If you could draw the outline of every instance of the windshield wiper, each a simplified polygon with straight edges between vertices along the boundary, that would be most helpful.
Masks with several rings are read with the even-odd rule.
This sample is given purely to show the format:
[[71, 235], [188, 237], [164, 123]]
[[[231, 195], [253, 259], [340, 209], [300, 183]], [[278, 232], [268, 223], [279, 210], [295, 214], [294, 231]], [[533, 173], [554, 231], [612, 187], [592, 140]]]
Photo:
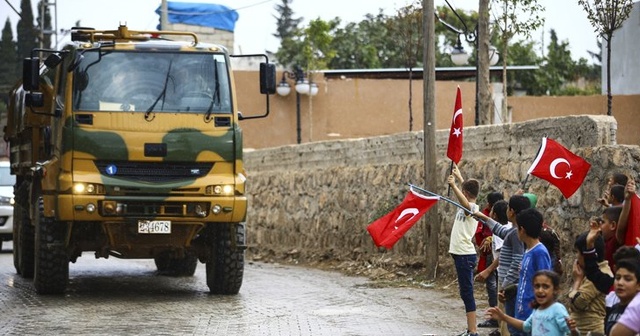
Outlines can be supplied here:
[[215, 85], [213, 94], [211, 98], [211, 102], [206, 112], [205, 119], [205, 121], [210, 121], [210, 117], [213, 109], [214, 103], [216, 102], [220, 103], [220, 85], [219, 80], [218, 63], [216, 59], [214, 59], [214, 77]]
[[[149, 117], [151, 113], [161, 98], [162, 102], [161, 109], [163, 109], [166, 95], [167, 87], [168, 89], [168, 82], [170, 78], [170, 75], [173, 62], [173, 59], [171, 59], [168, 68], [164, 83], [163, 89], [160, 94], [153, 103], [146, 111], [144, 116], [145, 120], [150, 121]], [[150, 119], [153, 120], [153, 118]]]

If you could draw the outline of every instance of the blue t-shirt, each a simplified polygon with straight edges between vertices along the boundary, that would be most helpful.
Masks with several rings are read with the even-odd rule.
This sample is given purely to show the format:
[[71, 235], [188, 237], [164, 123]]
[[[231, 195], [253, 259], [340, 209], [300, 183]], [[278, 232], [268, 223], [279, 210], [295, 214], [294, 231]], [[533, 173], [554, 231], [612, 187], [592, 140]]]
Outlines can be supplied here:
[[528, 319], [526, 319], [523, 325], [523, 331], [532, 335], [541, 336], [562, 336], [567, 335], [570, 331], [566, 319], [569, 315], [567, 309], [560, 303], [556, 302], [544, 309], [535, 309]]
[[546, 248], [542, 243], [539, 243], [531, 249], [526, 251], [523, 255], [519, 276], [519, 280], [515, 306], [515, 318], [522, 320], [526, 320], [531, 315], [532, 311], [530, 304], [534, 299], [533, 277], [536, 272], [544, 269], [551, 270], [551, 262], [549, 254]]

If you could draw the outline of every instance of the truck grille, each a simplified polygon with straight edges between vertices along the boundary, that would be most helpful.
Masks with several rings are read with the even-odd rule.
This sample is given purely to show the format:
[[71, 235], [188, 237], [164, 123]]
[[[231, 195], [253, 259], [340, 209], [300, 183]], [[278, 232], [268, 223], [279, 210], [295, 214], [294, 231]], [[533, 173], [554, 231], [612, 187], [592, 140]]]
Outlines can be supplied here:
[[121, 162], [105, 161], [96, 161], [95, 164], [101, 174], [108, 176], [138, 181], [151, 182], [169, 182], [194, 179], [207, 175], [214, 165], [210, 162], [194, 162], [190, 163], [174, 162], [139, 162], [125, 161]]
[[180, 202], [130, 201], [119, 201], [118, 206], [119, 210], [118, 213], [108, 213], [103, 210], [105, 201], [98, 201], [101, 215], [106, 217], [121, 216], [159, 217], [189, 217], [202, 218], [207, 216], [210, 206], [209, 202]]

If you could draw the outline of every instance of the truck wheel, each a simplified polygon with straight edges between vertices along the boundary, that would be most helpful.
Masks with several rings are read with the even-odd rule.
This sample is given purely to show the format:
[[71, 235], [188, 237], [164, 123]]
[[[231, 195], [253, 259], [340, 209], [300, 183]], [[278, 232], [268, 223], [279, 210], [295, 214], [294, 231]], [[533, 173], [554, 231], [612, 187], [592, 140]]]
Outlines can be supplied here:
[[68, 283], [69, 273], [69, 259], [66, 253], [64, 244], [66, 235], [66, 226], [51, 219], [43, 216], [43, 212], [42, 201], [40, 201], [40, 210], [36, 221], [35, 260], [34, 285], [38, 294], [59, 294], [64, 292]]
[[28, 212], [23, 207], [18, 207], [18, 214], [20, 217], [18, 231], [18, 244], [17, 249], [14, 247], [14, 254], [17, 253], [19, 273], [22, 277], [30, 279], [34, 277], [35, 253], [35, 230], [30, 220]]
[[154, 258], [155, 263], [159, 274], [163, 275], [174, 276], [193, 276], [197, 267], [198, 261], [197, 256], [188, 255], [183, 258], [175, 259], [170, 257], [167, 253], [164, 253]]
[[[242, 284], [244, 267], [245, 235], [245, 228], [243, 223], [230, 223], [228, 224], [209, 224], [212, 236], [212, 255], [209, 261], [206, 262], [206, 268], [207, 284], [212, 294], [222, 294], [229, 295], [238, 293]], [[231, 241], [235, 238], [235, 242]]]

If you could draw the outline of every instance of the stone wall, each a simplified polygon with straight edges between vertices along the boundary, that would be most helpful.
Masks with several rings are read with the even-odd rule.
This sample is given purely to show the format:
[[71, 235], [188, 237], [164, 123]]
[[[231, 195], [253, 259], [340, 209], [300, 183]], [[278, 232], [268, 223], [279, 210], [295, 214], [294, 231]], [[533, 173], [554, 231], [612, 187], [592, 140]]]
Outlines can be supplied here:
[[[371, 257], [382, 253], [395, 258], [422, 257], [425, 250], [423, 232], [427, 223], [419, 222], [389, 251], [377, 250], [366, 230], [368, 224], [400, 203], [408, 190], [408, 183], [424, 186], [423, 139], [421, 131], [373, 138], [319, 142], [245, 152], [245, 161], [248, 177], [247, 191], [250, 204], [247, 222], [249, 246], [261, 252], [284, 253], [295, 250], [303, 256], [321, 256], [340, 259]], [[563, 239], [564, 252], [571, 254], [574, 235], [586, 229], [588, 218], [602, 210], [596, 200], [601, 194], [609, 172], [622, 169], [637, 178], [640, 147], [615, 145], [615, 119], [607, 116], [575, 116], [508, 124], [464, 128], [464, 155], [460, 167], [465, 178], [475, 178], [481, 181], [480, 204], [488, 191], [499, 190], [511, 194], [520, 187], [538, 149], [543, 135], [556, 140], [591, 163], [592, 167], [582, 187], [567, 201], [558, 190], [547, 182], [534, 177], [528, 179], [528, 189], [539, 196], [538, 207], [544, 214], [547, 222], [558, 229]], [[450, 162], [445, 155], [448, 131], [437, 131], [437, 142], [439, 186], [430, 190], [445, 196], [447, 192], [445, 183]], [[438, 211], [441, 221], [440, 250], [443, 257], [447, 251], [454, 207], [444, 202], [429, 211]]]

